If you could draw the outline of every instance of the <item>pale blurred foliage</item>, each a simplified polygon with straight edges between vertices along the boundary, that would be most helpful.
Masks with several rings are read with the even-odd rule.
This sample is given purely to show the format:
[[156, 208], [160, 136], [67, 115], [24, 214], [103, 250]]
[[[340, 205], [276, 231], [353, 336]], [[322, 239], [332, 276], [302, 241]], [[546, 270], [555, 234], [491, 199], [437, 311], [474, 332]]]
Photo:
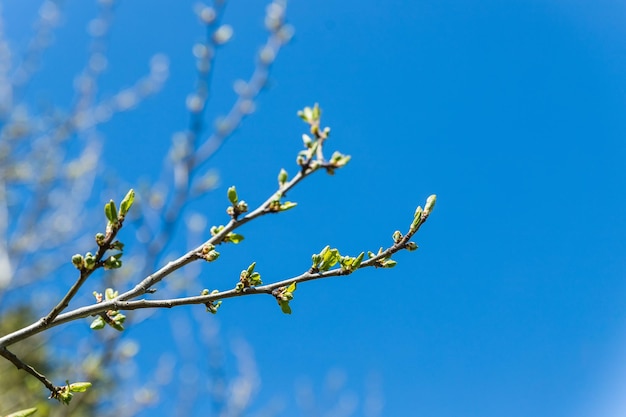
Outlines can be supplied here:
[[[100, 101], [98, 92], [99, 76], [108, 68], [107, 41], [117, 4], [115, 0], [100, 0], [98, 16], [86, 23], [89, 54], [83, 69], [74, 79], [72, 102], [65, 106], [58, 103], [32, 104], [38, 100], [26, 93], [47, 48], [53, 46], [53, 32], [61, 20], [63, 1], [45, 0], [41, 4], [26, 51], [12, 51], [0, 13], [0, 309], [2, 334], [20, 328], [53, 307], [50, 288], [61, 294], [72, 277], [56, 278], [60, 266], [69, 264], [68, 247], [84, 251], [94, 250], [93, 235], [103, 227], [99, 193], [108, 186], [114, 197], [125, 193], [114, 179], [103, 180], [102, 138], [98, 128], [120, 112], [132, 110], [148, 96], [159, 91], [168, 76], [168, 58], [156, 53], [148, 64], [148, 74]], [[61, 343], [45, 334], [16, 346], [15, 353], [56, 381], [70, 376], [92, 381], [99, 389], [75, 397], [70, 408], [43, 399], [41, 383], [0, 360], [0, 415], [36, 405], [39, 409], [37, 416], [74, 416], [93, 415], [122, 417], [150, 413], [166, 397], [176, 399], [175, 415], [188, 416], [199, 399], [208, 404], [207, 414], [223, 417], [251, 415], [261, 417], [284, 415], [285, 403], [281, 398], [259, 399], [261, 379], [252, 347], [243, 340], [233, 341], [228, 349], [223, 346], [218, 322], [199, 308], [182, 320], [177, 319], [181, 313], [172, 311], [166, 323], [170, 323], [169, 335], [176, 345], [176, 352], [162, 352], [152, 369], [139, 369], [136, 358], [144, 350], [153, 348], [111, 331], [66, 336]], [[225, 116], [214, 119], [215, 128], [208, 132], [205, 113], [211, 71], [217, 50], [233, 36], [233, 27], [220, 23], [224, 2], [217, 0], [213, 6], [198, 4], [194, 10], [207, 30], [206, 38], [191, 48], [197, 63], [196, 87], [186, 100], [190, 118], [188, 128], [175, 133], [159, 180], [138, 187], [137, 203], [130, 217], [134, 242], [126, 240], [125, 265], [121, 272], [105, 276], [105, 284], [121, 287], [150, 273], [168, 255], [164, 252], [177, 223], [183, 220], [189, 245], [194, 245], [206, 235], [207, 218], [188, 208], [188, 203], [216, 188], [219, 175], [206, 163], [246, 117], [255, 111], [255, 100], [267, 82], [270, 67], [294, 30], [285, 21], [286, 3], [276, 0], [266, 7], [265, 25], [269, 35], [255, 58], [255, 69], [248, 79], [233, 82], [237, 98]], [[359, 412], [368, 417], [379, 416], [382, 400], [375, 386], [362, 404], [356, 394], [344, 391], [345, 376], [331, 372], [324, 391], [331, 396], [318, 401], [310, 383], [298, 386], [296, 397], [304, 416], [345, 417]], [[178, 297], [200, 271], [193, 267], [159, 290], [160, 294]], [[152, 318], [152, 312], [139, 313], [128, 319], [127, 327]], [[250, 410], [253, 404], [261, 404], [253, 414]], [[202, 368], [198, 366], [198, 357], [205, 358]], [[192, 330], [190, 323], [203, 323]]]

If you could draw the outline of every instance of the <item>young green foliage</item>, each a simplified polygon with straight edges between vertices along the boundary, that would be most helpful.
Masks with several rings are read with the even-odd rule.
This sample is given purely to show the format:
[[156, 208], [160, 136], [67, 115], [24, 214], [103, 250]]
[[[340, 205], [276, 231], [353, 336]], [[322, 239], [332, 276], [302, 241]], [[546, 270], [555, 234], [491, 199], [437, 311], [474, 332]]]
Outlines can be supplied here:
[[261, 275], [257, 272], [254, 271], [257, 262], [253, 262], [247, 269], [242, 271], [240, 274], [239, 282], [237, 284], [235, 288], [237, 292], [241, 292], [245, 288], [257, 286], [262, 284]]
[[[205, 302], [206, 309], [209, 313], [216, 314], [218, 309], [221, 306], [222, 302], [221, 300], [219, 301], [210, 301], [206, 303]], [[201, 293], [203, 296], [216, 294], [219, 293], [219, 290], [214, 290], [210, 292], [209, 291], [208, 289], [204, 289]]]
[[110, 199], [109, 203], [105, 204], [104, 211], [105, 211], [105, 215], [110, 225], [116, 224], [118, 221], [118, 212], [114, 201]]
[[312, 255], [312, 269], [317, 272], [322, 271], [326, 271], [328, 270], [340, 261], [341, 255], [337, 249], [331, 249], [330, 246], [326, 246], [319, 254]]
[[27, 417], [33, 415], [37, 410], [37, 408], [30, 408], [21, 410], [18, 411], [10, 414], [4, 417]]
[[248, 206], [246, 202], [242, 200], [240, 202], [235, 186], [230, 186], [227, 191], [227, 196], [232, 206], [227, 207], [227, 213], [231, 218], [236, 219], [240, 215], [248, 211]]
[[[391, 268], [397, 265], [397, 262], [389, 257], [382, 257], [376, 261], [375, 266], [378, 267], [387, 268]], [[377, 254], [372, 253], [374, 252], [368, 251], [368, 256], [370, 259], [380, 255], [383, 253], [383, 248], [381, 247]]]
[[293, 294], [298, 286], [295, 281], [286, 287], [279, 287], [271, 293], [275, 296], [280, 307], [282, 312], [286, 314], [291, 314], [292, 312], [289, 302], [293, 299]]
[[[101, 314], [92, 321], [90, 328], [94, 330], [102, 330], [107, 324], [118, 331], [124, 331], [123, 323], [125, 322], [126, 316], [117, 310], [109, 310], [106, 312]], [[104, 296], [104, 300], [109, 301], [114, 299], [119, 295], [118, 291], [115, 291], [111, 288], [106, 288]], [[103, 295], [94, 291], [93, 294], [97, 302], [99, 303], [103, 301]]]
[[69, 404], [72, 398], [74, 393], [84, 392], [93, 385], [88, 382], [80, 382], [69, 384], [69, 381], [67, 381], [65, 386], [60, 388], [56, 393], [55, 398], [64, 404]]
[[207, 261], [208, 262], [212, 262], [218, 259], [219, 255], [220, 255], [219, 252], [215, 251], [215, 246], [211, 244], [207, 243], [207, 244], [203, 245], [201, 249], [198, 254], [199, 257]]
[[125, 217], [132, 206], [134, 201], [135, 195], [134, 189], [130, 189], [120, 204], [119, 217], [123, 218]]
[[285, 169], [281, 169], [278, 176], [278, 183], [280, 188], [282, 188], [288, 180], [288, 174], [286, 170]]
[[235, 186], [232, 186], [228, 188], [227, 192], [227, 196], [230, 202], [233, 206], [237, 204], [238, 202], [238, 195]]
[[361, 252], [357, 257], [344, 256], [340, 257], [339, 264], [340, 262], [341, 267], [344, 271], [351, 272], [349, 273], [356, 271], [360, 266], [364, 257], [365, 253]]

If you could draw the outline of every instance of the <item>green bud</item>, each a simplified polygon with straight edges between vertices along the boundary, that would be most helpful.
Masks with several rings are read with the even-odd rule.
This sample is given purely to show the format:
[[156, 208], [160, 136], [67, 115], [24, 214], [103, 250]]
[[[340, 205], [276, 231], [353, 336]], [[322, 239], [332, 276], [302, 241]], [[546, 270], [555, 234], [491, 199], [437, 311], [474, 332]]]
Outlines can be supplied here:
[[108, 301], [115, 299], [118, 295], [118, 291], [116, 291], [111, 288], [107, 288], [105, 291], [105, 299]]
[[249, 277], [249, 281], [251, 286], [255, 286], [262, 285], [262, 282], [260, 273], [256, 272], [253, 272]]
[[69, 404], [73, 396], [69, 389], [69, 381], [67, 386], [62, 388], [61, 390], [57, 391], [56, 396], [55, 398], [64, 404]]
[[109, 270], [112, 269], [117, 269], [121, 267], [122, 265], [121, 256], [124, 254], [120, 253], [115, 255], [111, 255], [110, 257], [105, 260], [103, 265], [105, 269]]
[[105, 235], [102, 233], [97, 233], [95, 236], [96, 243], [100, 246], [102, 245], [105, 239]]
[[414, 242], [408, 242], [406, 246], [406, 249], [410, 251], [414, 251], [418, 249], [418, 245]]
[[230, 232], [226, 237], [225, 242], [231, 242], [235, 244], [237, 244], [244, 240], [244, 236], [236, 233]]
[[309, 107], [305, 107], [305, 108], [297, 113], [299, 117], [305, 121], [305, 122], [310, 123], [313, 121], [313, 110]]
[[437, 196], [434, 194], [432, 195], [430, 195], [427, 199], [424, 210], [424, 214], [427, 216], [430, 214], [435, 205]]
[[283, 203], [279, 205], [279, 211], [286, 211], [297, 206], [297, 203], [288, 201]]
[[106, 324], [102, 317], [98, 316], [92, 322], [90, 326], [91, 329], [94, 330], [100, 330], [104, 328]]
[[213, 314], [216, 314], [219, 307], [221, 306], [222, 302], [223, 301], [218, 301], [216, 302], [209, 302], [206, 304], [207, 310], [208, 311]]
[[93, 385], [89, 382], [77, 382], [69, 385], [69, 390], [72, 392], [84, 392], [92, 386]]
[[89, 270], [93, 270], [94, 269], [96, 264], [96, 260], [94, 256], [89, 252], [85, 254], [84, 261], [84, 265], [85, 269]]
[[344, 166], [350, 161], [351, 157], [352, 156], [346, 155], [344, 155], [339, 152], [335, 151], [331, 157], [330, 161], [334, 168], [340, 168]]
[[341, 257], [339, 251], [336, 249], [331, 249], [327, 245], [320, 254], [323, 260], [318, 264], [318, 269], [322, 271], [327, 271], [333, 266], [338, 263]]
[[287, 182], [288, 178], [288, 174], [286, 170], [285, 169], [281, 169], [280, 173], [279, 171], [278, 179], [279, 187], [281, 187]]
[[410, 227], [410, 230], [413, 231], [417, 230], [417, 229], [420, 225], [421, 224], [423, 219], [422, 218], [423, 211], [421, 206], [418, 206], [415, 212], [413, 221]]
[[117, 250], [123, 250], [124, 246], [124, 244], [123, 243], [119, 241], [115, 241], [110, 245], [110, 249]]
[[403, 237], [402, 233], [399, 231], [395, 231], [392, 236], [394, 243], [397, 243], [401, 241]]
[[313, 254], [312, 257], [312, 267], [317, 267], [317, 265], [321, 262], [322, 258], [320, 254]]
[[119, 216], [123, 218], [124, 217], [125, 217], [129, 210], [132, 206], [134, 201], [135, 195], [134, 189], [130, 189], [120, 204]]
[[111, 201], [105, 205], [104, 209], [105, 211], [105, 215], [111, 225], [117, 223], [118, 219], [118, 213], [115, 204], [113, 200], [109, 200]]
[[207, 289], [203, 289], [201, 293], [202, 297], [203, 296], [209, 295], [209, 290]]
[[79, 254], [75, 254], [72, 258], [71, 260], [73, 264], [76, 268], [80, 270], [83, 266], [84, 264], [84, 260], [83, 256]]
[[219, 255], [220, 255], [219, 252], [215, 251], [216, 250], [212, 250], [208, 252], [204, 258], [206, 261], [211, 262], [212, 262], [218, 259]]
[[235, 186], [232, 186], [228, 188], [227, 195], [229, 200], [233, 206], [237, 204], [238, 200], [238, 197], [237, 192]]
[[213, 226], [210, 228], [210, 232], [212, 236], [214, 236], [220, 233], [224, 228], [224, 226], [222, 225], [218, 226]]
[[353, 265], [354, 267], [354, 269], [358, 269], [360, 266], [364, 257], [365, 253], [363, 252], [361, 252], [357, 257]]
[[214, 250], [215, 246], [209, 243], [206, 243], [208, 244], [203, 245], [201, 252], [205, 255], [209, 253], [210, 251]]
[[321, 116], [321, 110], [318, 104], [319, 103], [315, 103], [313, 108], [312, 111], [312, 118], [315, 120], [319, 120]]
[[237, 205], [237, 210], [240, 214], [248, 211], [248, 206], [246, 202], [242, 200]]

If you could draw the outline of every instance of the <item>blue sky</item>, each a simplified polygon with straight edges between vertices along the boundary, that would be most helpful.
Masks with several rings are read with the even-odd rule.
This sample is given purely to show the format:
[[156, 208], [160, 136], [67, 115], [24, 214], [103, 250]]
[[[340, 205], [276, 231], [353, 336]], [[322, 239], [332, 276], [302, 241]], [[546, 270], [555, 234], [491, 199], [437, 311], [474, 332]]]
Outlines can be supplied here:
[[[270, 298], [244, 298], [225, 302], [217, 318], [224, 341], [243, 338], [253, 347], [263, 385], [260, 398], [284, 397], [289, 411], [284, 415], [297, 415], [292, 398], [297, 381], [307, 377], [321, 396], [328, 371], [341, 370], [347, 376], [345, 391], [354, 391], [362, 401], [370, 383], [381, 385], [385, 416], [623, 416], [626, 405], [620, 392], [626, 387], [624, 161], [626, 156], [626, 3], [606, 0], [294, 1], [289, 4], [288, 19], [296, 28], [295, 38], [280, 54], [272, 72], [271, 86], [257, 103], [258, 109], [220, 151], [211, 166], [219, 170], [222, 187], [193, 208], [207, 215], [212, 225], [226, 222], [224, 190], [234, 183], [247, 202], [260, 204], [272, 191], [280, 167], [295, 173], [295, 156], [305, 127], [294, 114], [304, 106], [319, 102], [323, 110], [323, 123], [333, 129], [328, 145], [354, 157], [348, 166], [333, 177], [319, 174], [289, 194], [300, 206], [284, 215], [263, 218], [243, 230], [247, 240], [236, 248], [225, 248], [214, 274], [207, 265], [203, 286], [225, 288], [252, 260], [267, 281], [301, 274], [307, 268], [311, 254], [327, 244], [352, 254], [390, 244], [393, 230], [407, 228], [416, 208], [431, 192], [438, 195], [437, 209], [417, 237], [417, 253], [398, 253], [394, 270], [365, 270], [348, 278], [320, 281], [300, 286], [292, 304], [294, 313], [285, 317]], [[103, 126], [110, 165], [131, 185], [142, 178], [156, 178], [172, 132], [187, 127], [184, 102], [196, 76], [190, 48], [203, 32], [188, 2], [122, 1], [116, 9], [108, 66], [100, 89], [112, 92], [146, 72], [150, 55], [164, 53], [170, 57], [170, 81], [158, 96]], [[262, 40], [264, 2], [229, 1], [224, 20], [236, 29], [233, 41], [219, 51], [208, 121], [224, 111], [234, 98], [231, 82], [247, 77], [253, 68], [252, 57]], [[88, 45], [84, 24], [94, 15], [95, 7], [78, 2], [68, 2], [55, 45], [46, 55], [37, 90], [63, 104], [69, 100], [72, 78], [80, 70]], [[4, 6], [8, 33], [22, 40], [36, 2]], [[157, 325], [143, 324], [129, 335], [141, 339], [140, 366], [147, 367], [157, 349], [145, 349], [162, 335]]]

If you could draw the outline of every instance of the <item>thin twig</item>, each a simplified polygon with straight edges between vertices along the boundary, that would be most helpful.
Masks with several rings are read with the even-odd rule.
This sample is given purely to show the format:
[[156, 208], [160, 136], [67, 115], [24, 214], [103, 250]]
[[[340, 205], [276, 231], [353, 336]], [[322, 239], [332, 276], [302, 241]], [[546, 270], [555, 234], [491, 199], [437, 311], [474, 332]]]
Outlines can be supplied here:
[[16, 368], [23, 370], [30, 374], [36, 378], [46, 386], [50, 390], [51, 394], [51, 398], [56, 396], [59, 388], [57, 387], [49, 380], [43, 375], [37, 371], [31, 366], [25, 363], [21, 360], [14, 354], [5, 347], [0, 347], [0, 355], [8, 360], [16, 366]]

